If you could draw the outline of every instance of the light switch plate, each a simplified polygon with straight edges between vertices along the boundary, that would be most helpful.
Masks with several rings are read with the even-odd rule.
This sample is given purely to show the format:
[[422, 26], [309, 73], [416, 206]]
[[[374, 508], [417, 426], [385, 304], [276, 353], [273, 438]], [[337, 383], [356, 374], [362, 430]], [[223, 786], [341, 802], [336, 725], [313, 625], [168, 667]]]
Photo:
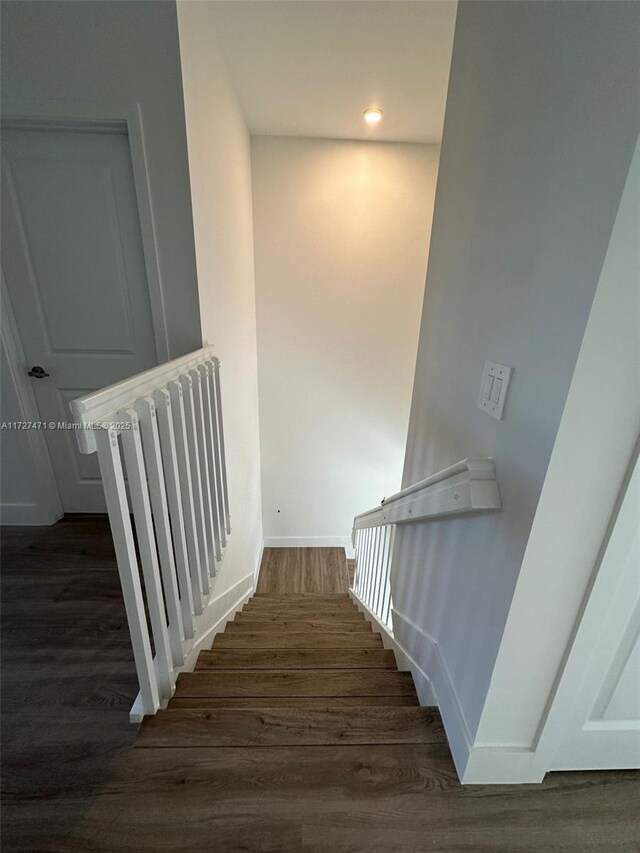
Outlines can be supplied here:
[[490, 361], [486, 361], [484, 366], [477, 405], [481, 409], [497, 419], [501, 420], [509, 384], [513, 368]]

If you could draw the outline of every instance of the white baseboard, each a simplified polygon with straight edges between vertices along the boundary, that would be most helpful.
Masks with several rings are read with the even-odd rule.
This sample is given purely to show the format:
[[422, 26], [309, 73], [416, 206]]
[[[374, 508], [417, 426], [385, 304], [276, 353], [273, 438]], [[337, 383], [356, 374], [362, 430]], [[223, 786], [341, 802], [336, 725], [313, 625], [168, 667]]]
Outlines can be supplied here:
[[321, 536], [317, 537], [265, 537], [264, 542], [264, 547], [276, 547], [280, 548], [295, 547], [352, 547], [350, 537], [346, 536]]
[[393, 609], [393, 622], [396, 636], [416, 662], [419, 668], [429, 677], [442, 718], [454, 761], [459, 777], [463, 779], [472, 746], [473, 739], [462, 708], [437, 641], [401, 613]]
[[544, 776], [536, 765], [534, 751], [515, 747], [474, 747], [472, 734], [438, 642], [406, 617], [393, 609], [394, 636], [396, 640], [415, 661], [417, 667], [430, 681], [436, 704], [439, 708], [458, 775], [462, 784], [511, 784], [540, 782]]
[[[216, 634], [224, 630], [227, 624], [244, 605], [255, 591], [255, 575], [252, 571], [223, 593], [212, 598], [208, 603], [196, 626], [196, 633], [200, 635], [197, 641], [188, 653], [184, 665], [180, 668], [180, 672], [189, 672], [193, 671], [199, 652], [206, 648], [210, 648]], [[142, 708], [141, 696], [139, 692], [129, 714], [130, 722], [136, 724], [142, 722], [144, 715]]]
[[262, 539], [259, 550], [257, 561], [254, 570], [254, 591], [257, 585], [265, 547], [264, 539]]
[[475, 747], [471, 750], [462, 781], [465, 784], [512, 784], [539, 783], [543, 781], [546, 771], [540, 767], [535, 751], [527, 748], [493, 746], [495, 747]]
[[255, 577], [253, 572], [244, 577], [223, 593], [211, 599], [208, 603], [204, 613], [200, 616], [197, 631], [200, 636], [188, 654], [184, 666], [181, 671], [193, 671], [200, 650], [210, 648], [216, 634], [224, 631], [226, 625], [244, 605], [254, 592], [255, 588]]
[[11, 503], [5, 502], [0, 505], [0, 524], [8, 526], [49, 526], [53, 524], [61, 518], [61, 514], [48, 506], [37, 503], [21, 503], [15, 502]]
[[432, 706], [437, 704], [434, 692], [429, 678], [398, 640], [394, 633], [374, 614], [352, 588], [348, 593], [356, 605], [364, 615], [366, 620], [372, 624], [373, 629], [381, 634], [384, 648], [393, 650], [396, 660], [399, 671], [411, 671], [421, 706]]

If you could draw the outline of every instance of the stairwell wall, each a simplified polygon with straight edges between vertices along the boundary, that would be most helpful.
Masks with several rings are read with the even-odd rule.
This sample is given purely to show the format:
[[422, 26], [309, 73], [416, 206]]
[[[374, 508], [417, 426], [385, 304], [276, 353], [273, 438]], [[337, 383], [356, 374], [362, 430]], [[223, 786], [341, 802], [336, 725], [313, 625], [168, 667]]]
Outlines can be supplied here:
[[439, 146], [300, 138], [254, 137], [252, 143], [256, 277], [265, 543], [276, 546], [345, 546], [349, 549], [352, 517], [399, 489], [407, 430], [439, 151]]
[[262, 535], [256, 334], [250, 147], [249, 135], [217, 44], [211, 3], [178, 2], [177, 7], [197, 266], [202, 338], [215, 346], [221, 362], [222, 399], [226, 440], [227, 466], [232, 530], [220, 575], [216, 580], [215, 595], [220, 595], [235, 587], [238, 599], [250, 586], [259, 566], [262, 548]]
[[[503, 505], [500, 513], [400, 527], [392, 581], [396, 637], [409, 652], [423, 650], [454, 747], [473, 744], [545, 477], [638, 133], [639, 8], [636, 4], [463, 2], [459, 4], [403, 483], [404, 487], [467, 456], [494, 456]], [[483, 363], [488, 358], [515, 368], [502, 422], [476, 408]], [[506, 657], [524, 652], [513, 647], [505, 650]]]

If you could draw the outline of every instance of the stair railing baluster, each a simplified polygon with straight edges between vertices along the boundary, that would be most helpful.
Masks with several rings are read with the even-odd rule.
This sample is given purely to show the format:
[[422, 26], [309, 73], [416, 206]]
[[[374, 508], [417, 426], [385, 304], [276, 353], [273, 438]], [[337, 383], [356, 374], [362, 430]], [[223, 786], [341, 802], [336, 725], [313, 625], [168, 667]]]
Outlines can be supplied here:
[[133, 721], [154, 713], [173, 695], [178, 672], [187, 666], [188, 658], [211, 626], [203, 618], [220, 568], [230, 524], [223, 428], [219, 362], [209, 346], [73, 401], [70, 407], [80, 428], [76, 433], [81, 453], [89, 454], [97, 451], [141, 693], [130, 712]]

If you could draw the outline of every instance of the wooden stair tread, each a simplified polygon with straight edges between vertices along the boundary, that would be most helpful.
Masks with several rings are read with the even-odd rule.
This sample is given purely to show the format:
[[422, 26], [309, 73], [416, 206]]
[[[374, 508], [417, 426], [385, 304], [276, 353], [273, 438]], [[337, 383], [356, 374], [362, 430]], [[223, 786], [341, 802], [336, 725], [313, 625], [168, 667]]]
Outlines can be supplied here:
[[275, 708], [271, 709], [167, 710], [145, 720], [141, 728], [135, 746], [144, 748], [155, 747], [237, 747], [254, 746], [259, 747], [345, 744], [409, 744], [442, 743], [445, 739], [440, 717], [436, 709], [416, 707], [361, 707], [357, 710], [341, 708], [311, 709]]
[[278, 601], [268, 600], [256, 601], [252, 597], [244, 606], [244, 610], [250, 609], [260, 611], [296, 609], [305, 610], [311, 609], [321, 611], [343, 610], [360, 612], [354, 603], [349, 600], [323, 601], [317, 601], [311, 602], [298, 599], [293, 601]]
[[308, 621], [329, 622], [333, 623], [342, 621], [359, 623], [365, 623], [364, 615], [357, 610], [353, 612], [342, 607], [343, 612], [330, 611], [321, 614], [316, 608], [305, 611], [284, 610], [276, 612], [249, 611], [245, 610], [237, 614], [233, 621], [238, 623], [248, 621], [274, 622], [287, 621]]
[[168, 709], [200, 709], [249, 708], [253, 709], [268, 708], [345, 708], [407, 706], [420, 706], [416, 695], [401, 695], [391, 696], [379, 695], [372, 696], [310, 697], [281, 697], [277, 696], [263, 697], [215, 697], [172, 698], [168, 704]]
[[315, 649], [322, 648], [383, 648], [380, 634], [361, 631], [353, 632], [332, 631], [327, 633], [317, 631], [312, 634], [308, 631], [268, 632], [251, 633], [244, 631], [235, 631], [216, 635], [213, 642], [213, 648], [305, 648]]
[[338, 621], [323, 621], [319, 619], [294, 621], [284, 620], [277, 622], [246, 619], [247, 620], [228, 622], [225, 628], [225, 633], [229, 632], [244, 631], [249, 633], [270, 632], [317, 632], [321, 631], [355, 632], [372, 633], [371, 625], [365, 621], [348, 620]]
[[353, 603], [351, 598], [348, 593], [267, 593], [255, 592], [251, 600], [260, 601], [270, 600], [277, 601], [294, 601], [298, 600], [307, 601], [335, 601], [339, 600], [346, 601]]
[[200, 652], [194, 670], [227, 669], [312, 669], [343, 668], [358, 669], [362, 668], [395, 669], [397, 665], [392, 650], [376, 649], [332, 648], [326, 649], [266, 649], [262, 648], [240, 649], [221, 649], [217, 647], [211, 650]]
[[182, 673], [178, 676], [175, 697], [219, 697], [306, 696], [321, 697], [346, 696], [416, 695], [411, 673], [389, 670], [335, 670], [323, 670], [321, 677], [311, 671], [303, 670], [233, 671], [218, 672], [214, 671]]
[[[552, 828], [540, 842], [541, 807], [536, 799], [502, 793], [502, 798], [474, 795], [473, 789], [460, 787], [447, 745], [436, 744], [321, 746], [315, 747], [183, 749], [132, 749], [117, 762], [111, 779], [74, 830], [73, 849], [78, 851], [155, 853], [174, 850], [259, 851], [263, 853], [297, 853], [301, 851], [421, 851], [429, 849], [454, 851], [551, 850], [558, 835], [559, 818], [553, 813]], [[495, 823], [503, 821], [509, 841], [496, 840]], [[606, 816], [606, 806], [597, 807], [598, 788], [588, 804]], [[445, 841], [434, 846], [434, 826], [443, 827], [437, 836]], [[577, 850], [578, 846], [555, 844], [555, 850]], [[586, 786], [580, 773], [573, 789]], [[490, 823], [484, 816], [488, 808], [495, 819]], [[572, 803], [572, 785], [565, 796]]]

